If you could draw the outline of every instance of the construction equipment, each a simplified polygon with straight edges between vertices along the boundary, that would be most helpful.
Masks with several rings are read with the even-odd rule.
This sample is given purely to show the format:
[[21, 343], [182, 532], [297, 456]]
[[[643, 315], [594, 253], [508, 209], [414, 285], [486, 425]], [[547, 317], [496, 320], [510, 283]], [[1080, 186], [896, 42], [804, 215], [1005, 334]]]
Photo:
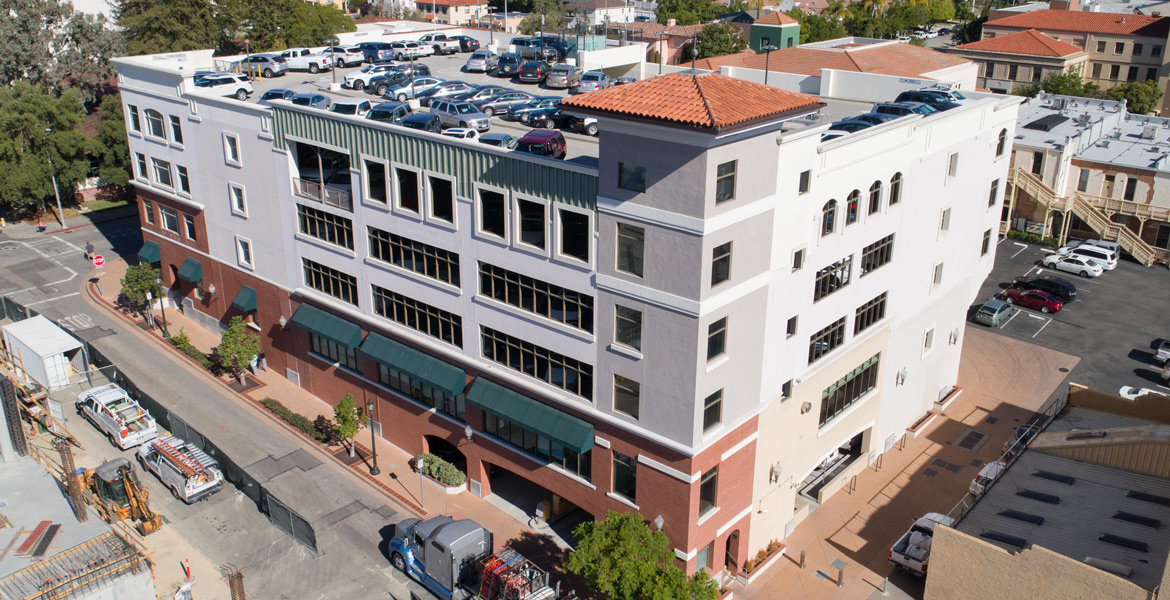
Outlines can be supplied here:
[[79, 474], [82, 479], [82, 486], [86, 491], [87, 498], [107, 522], [130, 519], [137, 522], [136, 528], [143, 537], [158, 530], [162, 525], [162, 517], [148, 506], [149, 493], [139, 483], [134, 465], [125, 458], [117, 458], [99, 465], [96, 469], [86, 469]]
[[555, 598], [557, 593], [548, 585], [548, 576], [546, 572], [533, 564], [527, 559], [511, 548], [505, 548], [485, 561], [479, 587], [478, 600], [545, 600]]

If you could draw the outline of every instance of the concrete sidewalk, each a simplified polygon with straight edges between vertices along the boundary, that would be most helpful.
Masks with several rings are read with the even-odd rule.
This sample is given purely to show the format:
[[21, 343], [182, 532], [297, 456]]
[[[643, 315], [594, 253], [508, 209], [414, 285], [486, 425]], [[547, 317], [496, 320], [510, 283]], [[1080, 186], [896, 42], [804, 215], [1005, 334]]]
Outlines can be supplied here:
[[66, 218], [63, 226], [56, 221], [45, 221], [47, 227], [45, 232], [38, 232], [35, 223], [26, 223], [22, 221], [7, 221], [6, 227], [0, 232], [15, 240], [33, 238], [43, 235], [50, 235], [72, 231], [110, 221], [138, 216], [138, 208], [136, 203], [131, 203], [126, 206], [93, 212], [87, 212]]

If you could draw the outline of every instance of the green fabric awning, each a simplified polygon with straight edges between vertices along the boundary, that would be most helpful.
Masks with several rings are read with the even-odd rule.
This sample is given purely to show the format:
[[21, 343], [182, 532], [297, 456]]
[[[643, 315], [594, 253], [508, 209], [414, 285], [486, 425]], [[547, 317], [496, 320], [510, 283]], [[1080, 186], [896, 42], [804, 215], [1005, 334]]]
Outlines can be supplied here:
[[370, 332], [361, 348], [362, 353], [378, 362], [428, 382], [454, 395], [462, 393], [466, 385], [466, 375], [464, 370], [415, 349], [376, 333]]
[[149, 240], [144, 242], [137, 255], [140, 264], [152, 264], [161, 261], [159, 245], [155, 242]]
[[257, 304], [256, 293], [254, 289], [248, 286], [242, 286], [232, 302], [232, 306], [242, 311], [246, 312], [256, 310]]
[[349, 349], [357, 349], [362, 343], [362, 334], [360, 326], [308, 304], [301, 304], [290, 321], [292, 325], [330, 340]]
[[201, 263], [196, 259], [188, 257], [179, 268], [178, 273], [179, 278], [190, 283], [199, 283], [202, 279], [202, 274]]
[[466, 397], [468, 403], [554, 440], [579, 453], [584, 453], [593, 447], [595, 439], [593, 426], [589, 423], [529, 397], [513, 391], [480, 377], [476, 379]]

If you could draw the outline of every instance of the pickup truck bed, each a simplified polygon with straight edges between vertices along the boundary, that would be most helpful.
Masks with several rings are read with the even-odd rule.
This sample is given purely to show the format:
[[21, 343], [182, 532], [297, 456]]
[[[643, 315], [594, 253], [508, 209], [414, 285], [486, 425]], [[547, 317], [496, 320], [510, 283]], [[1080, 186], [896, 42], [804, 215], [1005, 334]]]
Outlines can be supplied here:
[[1165, 365], [1170, 359], [1170, 340], [1162, 339], [1159, 344], [1156, 351], [1155, 360]]

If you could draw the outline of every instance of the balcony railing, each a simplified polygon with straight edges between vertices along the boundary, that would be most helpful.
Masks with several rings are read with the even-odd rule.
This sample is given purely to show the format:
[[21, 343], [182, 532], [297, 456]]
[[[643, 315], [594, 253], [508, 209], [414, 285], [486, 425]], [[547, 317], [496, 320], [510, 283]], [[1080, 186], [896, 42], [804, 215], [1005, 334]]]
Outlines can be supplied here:
[[298, 178], [293, 178], [293, 191], [297, 196], [333, 207], [353, 212], [353, 206], [351, 194], [349, 191], [311, 181]]

